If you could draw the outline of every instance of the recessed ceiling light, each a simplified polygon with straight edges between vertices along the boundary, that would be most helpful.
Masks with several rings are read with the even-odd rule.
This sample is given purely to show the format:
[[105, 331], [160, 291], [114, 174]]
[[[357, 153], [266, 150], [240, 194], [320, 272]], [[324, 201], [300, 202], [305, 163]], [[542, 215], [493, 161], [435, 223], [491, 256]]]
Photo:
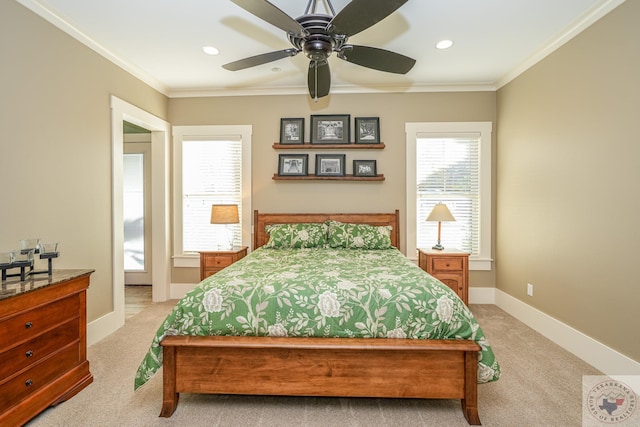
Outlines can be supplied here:
[[439, 49], [447, 49], [451, 47], [454, 44], [453, 41], [449, 40], [441, 40], [436, 44], [436, 48]]
[[208, 54], [209, 55], [217, 55], [219, 54], [219, 50], [212, 46], [204, 46], [202, 49], [204, 53]]
[[271, 67], [271, 71], [275, 73], [277, 73], [281, 71], [281, 68], [277, 67], [273, 67], [272, 69]]

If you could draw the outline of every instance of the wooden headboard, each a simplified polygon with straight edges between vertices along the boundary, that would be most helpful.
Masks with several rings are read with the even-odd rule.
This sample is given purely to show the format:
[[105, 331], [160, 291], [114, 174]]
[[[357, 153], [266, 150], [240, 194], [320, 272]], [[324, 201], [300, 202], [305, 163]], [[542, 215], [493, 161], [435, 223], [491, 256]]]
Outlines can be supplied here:
[[256, 209], [254, 212], [254, 230], [253, 249], [257, 249], [268, 242], [269, 236], [265, 231], [265, 226], [272, 224], [305, 223], [321, 223], [331, 219], [337, 221], [348, 223], [368, 224], [374, 226], [384, 226], [389, 225], [393, 227], [391, 234], [391, 245], [399, 249], [400, 242], [399, 219], [399, 209], [392, 213], [345, 213], [323, 214], [293, 213], [260, 213]]

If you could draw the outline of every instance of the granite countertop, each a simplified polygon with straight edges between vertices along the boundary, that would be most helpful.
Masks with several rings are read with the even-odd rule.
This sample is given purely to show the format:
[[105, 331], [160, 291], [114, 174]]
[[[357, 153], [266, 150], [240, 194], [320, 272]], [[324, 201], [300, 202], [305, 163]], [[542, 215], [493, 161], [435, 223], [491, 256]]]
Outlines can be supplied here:
[[0, 283], [0, 300], [6, 299], [12, 297], [65, 281], [73, 279], [93, 272], [96, 270], [88, 269], [62, 269], [60, 270], [53, 270], [52, 275], [44, 274], [35, 274], [28, 276], [25, 281], [21, 281], [19, 277], [10, 277]]

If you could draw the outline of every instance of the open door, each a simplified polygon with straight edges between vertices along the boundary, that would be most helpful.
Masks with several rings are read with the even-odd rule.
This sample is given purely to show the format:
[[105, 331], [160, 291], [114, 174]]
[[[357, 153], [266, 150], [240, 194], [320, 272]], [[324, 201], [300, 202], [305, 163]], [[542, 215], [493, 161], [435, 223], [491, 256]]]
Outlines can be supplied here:
[[[151, 204], [150, 179], [151, 175], [150, 167], [151, 151], [151, 132], [125, 122], [123, 173], [123, 211], [124, 233], [124, 257], [125, 285], [152, 285], [152, 248], [151, 225], [152, 217], [150, 208]], [[137, 130], [132, 134], [131, 129]]]

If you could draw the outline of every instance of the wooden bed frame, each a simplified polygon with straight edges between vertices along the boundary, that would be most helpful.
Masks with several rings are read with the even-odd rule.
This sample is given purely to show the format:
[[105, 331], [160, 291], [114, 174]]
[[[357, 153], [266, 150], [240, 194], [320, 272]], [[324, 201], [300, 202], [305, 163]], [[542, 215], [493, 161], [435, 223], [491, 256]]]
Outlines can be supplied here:
[[[477, 369], [479, 345], [473, 341], [461, 340], [423, 340], [401, 339], [256, 337], [238, 336], [166, 336], [161, 343], [163, 347], [163, 404], [160, 417], [170, 417], [176, 409], [180, 393], [312, 396], [461, 399], [463, 413], [469, 424], [480, 425], [477, 404]], [[399, 212], [375, 214], [262, 214], [254, 211], [254, 250], [269, 241], [263, 226], [278, 223], [322, 222], [329, 219], [346, 222], [393, 226], [392, 245], [399, 247]]]

